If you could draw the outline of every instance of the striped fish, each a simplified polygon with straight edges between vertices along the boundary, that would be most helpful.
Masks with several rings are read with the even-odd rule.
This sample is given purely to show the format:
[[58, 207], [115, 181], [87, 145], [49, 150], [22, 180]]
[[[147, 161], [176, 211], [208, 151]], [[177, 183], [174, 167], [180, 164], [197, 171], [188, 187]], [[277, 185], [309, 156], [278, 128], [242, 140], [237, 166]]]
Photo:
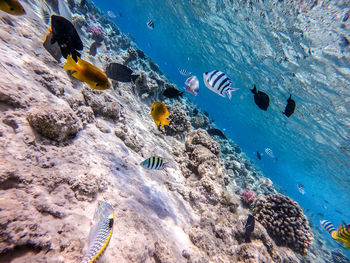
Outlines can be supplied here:
[[162, 158], [154, 156], [147, 159], [140, 163], [140, 165], [147, 169], [152, 169], [159, 170], [163, 168], [165, 164]]
[[203, 73], [203, 79], [206, 86], [209, 89], [221, 96], [225, 98], [225, 94], [227, 94], [228, 98], [231, 99], [231, 92], [238, 90], [238, 88], [234, 88], [230, 87], [233, 83], [232, 81], [228, 76], [228, 75], [223, 72], [216, 70], [214, 70], [209, 72]]
[[322, 220], [321, 222], [320, 220], [321, 225], [329, 232], [331, 236], [335, 241], [343, 243], [344, 247], [346, 248], [350, 248], [350, 225], [344, 225], [340, 224], [338, 229], [336, 229], [332, 223], [330, 221], [326, 220]]
[[148, 28], [152, 29], [153, 31], [154, 27], [154, 23], [152, 19], [150, 19], [147, 23]]
[[265, 153], [272, 158], [275, 158], [273, 151], [269, 148], [265, 148]]
[[113, 230], [114, 216], [113, 209], [109, 203], [99, 200], [96, 208], [93, 220], [93, 224], [91, 227], [89, 235], [88, 249], [81, 263], [91, 263], [95, 261], [104, 250], [107, 246], [111, 237]]
[[193, 72], [190, 72], [185, 69], [179, 69], [179, 73], [184, 76], [187, 76], [191, 74]]

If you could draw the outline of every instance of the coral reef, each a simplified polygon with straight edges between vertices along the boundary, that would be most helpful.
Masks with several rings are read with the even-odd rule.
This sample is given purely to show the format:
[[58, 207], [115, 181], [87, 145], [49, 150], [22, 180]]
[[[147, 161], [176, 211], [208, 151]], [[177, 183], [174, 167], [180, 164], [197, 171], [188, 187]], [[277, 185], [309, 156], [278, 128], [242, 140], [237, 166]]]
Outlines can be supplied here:
[[251, 205], [256, 198], [256, 194], [255, 192], [248, 189], [244, 189], [241, 194], [241, 200], [242, 200], [244, 204], [249, 205]]
[[86, 32], [91, 33], [91, 38], [96, 41], [98, 42], [102, 42], [104, 39], [105, 38], [103, 29], [99, 26], [92, 25], [88, 27], [87, 26]]
[[267, 229], [269, 233], [274, 239], [278, 245], [284, 245], [289, 247], [300, 254], [305, 254], [310, 247], [312, 243], [313, 236], [310, 230], [307, 219], [299, 205], [295, 201], [288, 197], [281, 194], [277, 194], [273, 195], [269, 195], [265, 196], [259, 195], [253, 205], [253, 211], [257, 220]]
[[170, 120], [170, 124], [166, 126], [165, 127], [165, 133], [170, 136], [174, 136], [177, 138], [184, 138], [185, 134], [186, 133], [190, 132], [191, 128], [191, 126], [189, 118], [184, 111], [179, 108], [180, 107], [172, 106], [167, 106], [170, 113], [170, 116], [167, 118]]

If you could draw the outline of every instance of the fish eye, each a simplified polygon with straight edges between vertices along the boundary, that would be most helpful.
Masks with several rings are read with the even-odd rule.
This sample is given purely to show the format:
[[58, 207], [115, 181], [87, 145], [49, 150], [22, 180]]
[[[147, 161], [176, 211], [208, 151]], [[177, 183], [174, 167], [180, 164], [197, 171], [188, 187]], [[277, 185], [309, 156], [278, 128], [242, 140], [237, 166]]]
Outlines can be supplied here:
[[96, 87], [99, 86], [99, 83], [96, 83]]

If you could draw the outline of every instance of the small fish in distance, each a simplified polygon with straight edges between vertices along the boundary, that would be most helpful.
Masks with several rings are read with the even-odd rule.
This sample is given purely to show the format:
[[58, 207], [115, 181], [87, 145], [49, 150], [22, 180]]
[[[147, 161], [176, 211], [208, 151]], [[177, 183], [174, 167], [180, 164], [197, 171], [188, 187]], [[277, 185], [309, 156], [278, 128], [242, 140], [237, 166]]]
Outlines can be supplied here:
[[79, 80], [88, 84], [92, 89], [101, 90], [109, 89], [110, 88], [110, 84], [107, 77], [105, 73], [95, 66], [88, 62], [78, 57], [77, 56], [78, 62], [77, 64], [69, 54], [67, 58], [67, 63], [63, 68], [67, 70], [71, 70], [75, 72], [71, 75], [75, 78]]
[[265, 148], [265, 152], [269, 157], [274, 158], [275, 158], [274, 154], [272, 150], [273, 149], [267, 148]]
[[162, 92], [163, 96], [164, 96], [171, 99], [176, 99], [180, 101], [180, 97], [183, 97], [184, 92], [181, 92], [172, 86], [169, 86], [169, 87], [165, 89], [163, 93]]
[[261, 109], [265, 111], [268, 109], [269, 105], [269, 101], [270, 101], [269, 97], [265, 92], [259, 91], [257, 89], [255, 85], [254, 86], [253, 90], [252, 88], [251, 90], [254, 95], [254, 100], [256, 105]]
[[109, 63], [106, 69], [106, 73], [109, 78], [117, 81], [124, 82], [129, 82], [134, 81], [140, 76], [138, 75], [134, 75], [132, 70], [126, 66], [118, 63]]
[[207, 130], [208, 134], [212, 136], [219, 136], [220, 138], [227, 139], [227, 138], [221, 130], [215, 128], [211, 128]]
[[244, 236], [245, 238], [245, 242], [247, 243], [251, 242], [251, 238], [250, 240], [251, 235], [254, 230], [255, 226], [255, 220], [254, 216], [250, 215], [248, 215], [248, 216], [245, 227], [245, 232]]
[[260, 161], [262, 158], [261, 154], [257, 151], [257, 157]]
[[197, 77], [196, 76], [192, 76], [188, 78], [185, 83], [186, 91], [187, 91], [193, 94], [193, 95], [197, 96], [199, 92], [199, 82]]
[[0, 0], [0, 10], [12, 15], [25, 15], [26, 13], [26, 12], [20, 2], [16, 0]]
[[289, 118], [294, 112], [296, 107], [296, 102], [290, 97], [292, 96], [290, 93], [290, 96], [287, 101], [287, 106], [286, 104], [285, 111], [282, 113], [285, 115]]
[[238, 90], [240, 88], [232, 88], [231, 86], [233, 83], [231, 79], [225, 73], [218, 70], [212, 70], [214, 71], [207, 72], [203, 74], [203, 79], [206, 87], [217, 94], [225, 98], [225, 94], [227, 95], [230, 100], [231, 98], [231, 92]]
[[162, 169], [165, 165], [165, 161], [164, 163], [163, 158], [155, 156], [153, 156], [141, 162], [140, 165], [145, 168], [150, 170], [155, 169], [153, 170], [158, 170]]
[[70, 54], [76, 63], [77, 61], [77, 57], [81, 56], [77, 50], [83, 50], [83, 44], [75, 28], [71, 22], [62, 16], [52, 15], [51, 18], [51, 25], [52, 35], [51, 44], [57, 42], [60, 47], [62, 55], [65, 59]]
[[116, 16], [113, 11], [107, 11], [108, 16], [113, 19], [117, 17]]
[[147, 23], [147, 27], [152, 30], [154, 29], [154, 23], [152, 19], [150, 19]]
[[301, 184], [297, 184], [298, 191], [303, 195], [305, 194], [305, 189], [303, 185]]
[[179, 69], [179, 73], [184, 76], [187, 76], [191, 74], [193, 72], [190, 72], [185, 69]]

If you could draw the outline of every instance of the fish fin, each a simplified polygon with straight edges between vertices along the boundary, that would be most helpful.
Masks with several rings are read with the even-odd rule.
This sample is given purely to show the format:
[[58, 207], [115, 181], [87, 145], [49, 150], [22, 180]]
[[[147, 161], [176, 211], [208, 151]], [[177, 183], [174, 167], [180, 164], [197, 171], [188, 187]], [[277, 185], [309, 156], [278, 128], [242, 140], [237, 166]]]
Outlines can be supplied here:
[[63, 69], [70, 70], [77, 70], [77, 65], [75, 61], [73, 60], [72, 56], [68, 55], [67, 57], [67, 61], [66, 65], [64, 65]]
[[140, 78], [140, 75], [136, 74], [138, 75], [131, 75], [131, 78], [134, 83], [139, 76]]
[[227, 92], [226, 92], [228, 96], [228, 97], [231, 101], [231, 92], [233, 92], [239, 90], [239, 88], [229, 88], [231, 89], [227, 90]]
[[257, 89], [255, 84], [253, 89], [251, 89], [251, 90], [253, 94], [257, 94]]
[[169, 125], [170, 123], [170, 121], [164, 117], [161, 122], [161, 127], [162, 129], [165, 125]]
[[291, 100], [291, 95], [292, 97], [291, 93], [288, 99], [288, 101]]
[[181, 97], [183, 97], [184, 93], [185, 92], [182, 92], [178, 95]]

